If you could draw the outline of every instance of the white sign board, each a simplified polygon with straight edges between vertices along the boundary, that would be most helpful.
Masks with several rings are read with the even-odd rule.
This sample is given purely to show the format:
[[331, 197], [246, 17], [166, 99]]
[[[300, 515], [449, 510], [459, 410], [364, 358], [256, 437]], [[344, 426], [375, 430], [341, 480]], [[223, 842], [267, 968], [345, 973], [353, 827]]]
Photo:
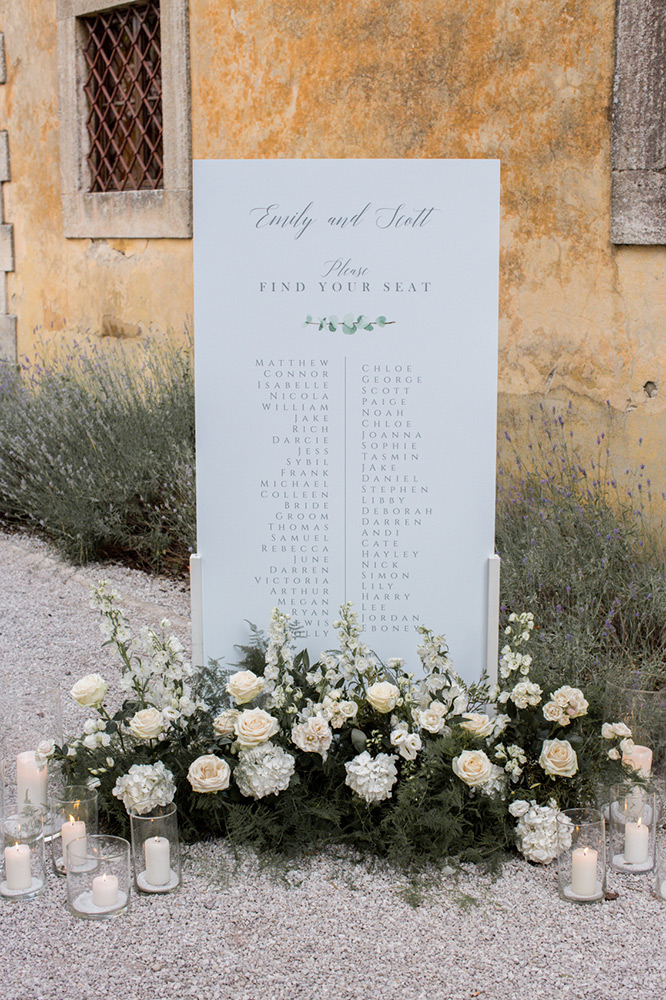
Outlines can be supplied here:
[[489, 557], [493, 554], [496, 436], [499, 167], [498, 161], [394, 160], [255, 160], [194, 162], [198, 545], [202, 573], [203, 657], [236, 661], [234, 644], [247, 641], [247, 619], [265, 629], [272, 607], [279, 606], [301, 624], [312, 656], [337, 645], [333, 623], [340, 603], [352, 600], [363, 624], [365, 641], [383, 658], [402, 656], [418, 672], [416, 626], [421, 622], [447, 637], [456, 669], [466, 678], [478, 677], [486, 662]]

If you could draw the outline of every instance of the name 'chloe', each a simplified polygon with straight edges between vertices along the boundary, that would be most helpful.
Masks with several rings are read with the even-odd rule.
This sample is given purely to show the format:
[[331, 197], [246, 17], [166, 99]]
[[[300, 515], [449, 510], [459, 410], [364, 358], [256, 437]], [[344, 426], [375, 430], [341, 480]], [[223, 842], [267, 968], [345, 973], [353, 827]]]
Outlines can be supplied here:
[[311, 209], [313, 202], [311, 201], [305, 208], [292, 214], [279, 214], [279, 204], [274, 204], [264, 207], [256, 207], [250, 210], [250, 216], [258, 215], [255, 222], [255, 228], [260, 229], [271, 227], [282, 229], [289, 228], [296, 230], [294, 238], [299, 239], [307, 229], [315, 220], [307, 214]]

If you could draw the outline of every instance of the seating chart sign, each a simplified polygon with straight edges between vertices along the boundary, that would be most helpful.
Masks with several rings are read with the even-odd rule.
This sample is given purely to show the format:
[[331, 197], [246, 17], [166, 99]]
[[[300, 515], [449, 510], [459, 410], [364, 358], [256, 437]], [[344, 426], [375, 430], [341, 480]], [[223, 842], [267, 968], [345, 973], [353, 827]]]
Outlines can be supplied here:
[[247, 620], [266, 629], [272, 607], [279, 607], [299, 623], [312, 657], [337, 644], [334, 622], [341, 602], [352, 601], [362, 623], [365, 641], [384, 659], [401, 656], [419, 674], [416, 626], [422, 623], [447, 638], [456, 670], [471, 680], [485, 667], [488, 612], [488, 560], [494, 552], [499, 208], [499, 162], [483, 160], [254, 160], [250, 161], [194, 161], [198, 553], [200, 560], [204, 659], [238, 660], [235, 644], [248, 641]]

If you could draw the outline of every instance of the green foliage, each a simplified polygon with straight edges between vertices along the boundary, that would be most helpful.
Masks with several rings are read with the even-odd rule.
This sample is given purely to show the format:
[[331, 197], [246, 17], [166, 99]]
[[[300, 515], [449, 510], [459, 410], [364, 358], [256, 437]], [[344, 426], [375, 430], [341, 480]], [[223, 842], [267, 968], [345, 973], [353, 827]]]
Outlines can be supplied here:
[[499, 467], [496, 545], [502, 560], [502, 609], [526, 608], [533, 612], [538, 625], [534, 638], [535, 679], [546, 686], [603, 684], [608, 679], [644, 686], [666, 687], [666, 578], [663, 556], [654, 538], [655, 527], [649, 517], [653, 489], [642, 466], [635, 475], [627, 469], [620, 484], [611, 467], [611, 457], [604, 432], [597, 439], [597, 456], [585, 465], [565, 420], [554, 410], [550, 416], [542, 409], [540, 419], [533, 418], [533, 441], [525, 452], [514, 451], [514, 468]]
[[48, 536], [65, 557], [76, 563], [112, 557], [149, 570], [184, 574], [195, 539], [194, 436], [194, 402], [191, 349], [177, 347], [167, 339], [104, 351], [89, 341], [49, 360], [28, 361], [18, 370], [4, 370], [0, 382], [0, 524], [7, 528], [23, 526]]

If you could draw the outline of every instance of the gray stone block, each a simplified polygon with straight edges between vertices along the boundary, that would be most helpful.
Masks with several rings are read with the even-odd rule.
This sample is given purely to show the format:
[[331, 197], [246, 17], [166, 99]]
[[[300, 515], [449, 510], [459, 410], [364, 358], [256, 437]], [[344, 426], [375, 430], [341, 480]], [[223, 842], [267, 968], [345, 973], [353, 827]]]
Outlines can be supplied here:
[[10, 170], [9, 149], [8, 132], [5, 130], [0, 132], [0, 182], [6, 182], [10, 180]]
[[17, 317], [14, 315], [0, 315], [0, 362], [6, 362], [14, 364], [17, 362]]
[[10, 272], [14, 270], [13, 224], [0, 224], [0, 271], [6, 272]]

